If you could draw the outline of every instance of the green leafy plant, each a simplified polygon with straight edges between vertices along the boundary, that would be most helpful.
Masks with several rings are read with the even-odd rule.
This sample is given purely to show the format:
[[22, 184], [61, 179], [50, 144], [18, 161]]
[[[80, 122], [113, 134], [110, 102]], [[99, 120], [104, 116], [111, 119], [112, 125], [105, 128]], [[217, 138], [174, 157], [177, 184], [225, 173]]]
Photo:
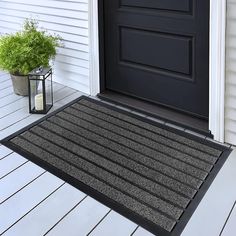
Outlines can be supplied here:
[[50, 34], [45, 30], [39, 30], [38, 23], [36, 20], [31, 19], [27, 19], [24, 23], [22, 30], [13, 34], [6, 35], [0, 36], [0, 69], [7, 71], [11, 74], [16, 75], [26, 75], [32, 70], [40, 66], [47, 67], [49, 66], [50, 60], [55, 58], [56, 52], [56, 48], [61, 45], [61, 39], [59, 36]]

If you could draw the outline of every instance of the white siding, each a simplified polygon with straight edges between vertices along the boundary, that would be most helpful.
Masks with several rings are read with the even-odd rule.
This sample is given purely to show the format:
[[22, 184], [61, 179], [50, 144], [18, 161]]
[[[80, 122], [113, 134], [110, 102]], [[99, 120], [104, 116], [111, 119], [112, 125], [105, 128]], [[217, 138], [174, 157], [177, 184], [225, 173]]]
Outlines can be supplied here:
[[58, 34], [64, 39], [64, 47], [58, 50], [58, 55], [56, 58], [54, 67], [55, 71], [54, 79], [55, 81], [89, 94], [89, 50], [88, 27], [88, 0], [34, 0], [36, 1], [28, 0], [0, 0], [0, 33], [8, 33], [16, 31], [21, 27], [23, 22], [26, 17], [36, 18], [39, 22], [40, 26], [49, 30], [49, 32]]
[[236, 0], [228, 0], [227, 7], [227, 20], [226, 43], [226, 81], [225, 114], [225, 141], [232, 144], [236, 145]]

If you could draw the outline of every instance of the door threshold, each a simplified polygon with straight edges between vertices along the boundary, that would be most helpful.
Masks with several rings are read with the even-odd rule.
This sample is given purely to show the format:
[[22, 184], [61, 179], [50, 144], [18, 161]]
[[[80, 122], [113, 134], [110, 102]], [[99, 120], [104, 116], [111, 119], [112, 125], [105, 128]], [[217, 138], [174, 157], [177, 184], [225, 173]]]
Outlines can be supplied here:
[[213, 136], [209, 130], [208, 125], [208, 121], [186, 114], [171, 109], [166, 107], [145, 101], [125, 95], [111, 91], [107, 90], [97, 95], [99, 98], [117, 105], [123, 106], [133, 110], [140, 113], [144, 113], [145, 115], [153, 117], [164, 121], [175, 126], [183, 127], [183, 128], [211, 138], [213, 138]]

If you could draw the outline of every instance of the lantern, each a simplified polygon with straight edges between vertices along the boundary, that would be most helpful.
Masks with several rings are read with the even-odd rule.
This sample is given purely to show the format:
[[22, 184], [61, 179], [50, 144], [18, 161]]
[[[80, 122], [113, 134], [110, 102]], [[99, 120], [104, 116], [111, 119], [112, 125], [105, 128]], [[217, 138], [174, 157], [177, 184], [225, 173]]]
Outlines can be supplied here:
[[52, 74], [52, 70], [51, 68], [47, 68], [39, 67], [30, 72], [28, 76], [29, 94], [29, 112], [35, 114], [45, 114], [50, 110], [53, 105], [53, 95]]

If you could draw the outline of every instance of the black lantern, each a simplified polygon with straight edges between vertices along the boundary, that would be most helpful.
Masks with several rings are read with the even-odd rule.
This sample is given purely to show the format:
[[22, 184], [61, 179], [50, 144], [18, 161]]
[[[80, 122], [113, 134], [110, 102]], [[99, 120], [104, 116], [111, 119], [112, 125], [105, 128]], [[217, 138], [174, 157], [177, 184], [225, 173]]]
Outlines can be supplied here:
[[52, 70], [51, 68], [47, 68], [39, 67], [30, 72], [28, 76], [29, 86], [29, 111], [30, 113], [39, 114], [45, 114], [50, 110], [53, 105], [53, 95], [52, 74]]

